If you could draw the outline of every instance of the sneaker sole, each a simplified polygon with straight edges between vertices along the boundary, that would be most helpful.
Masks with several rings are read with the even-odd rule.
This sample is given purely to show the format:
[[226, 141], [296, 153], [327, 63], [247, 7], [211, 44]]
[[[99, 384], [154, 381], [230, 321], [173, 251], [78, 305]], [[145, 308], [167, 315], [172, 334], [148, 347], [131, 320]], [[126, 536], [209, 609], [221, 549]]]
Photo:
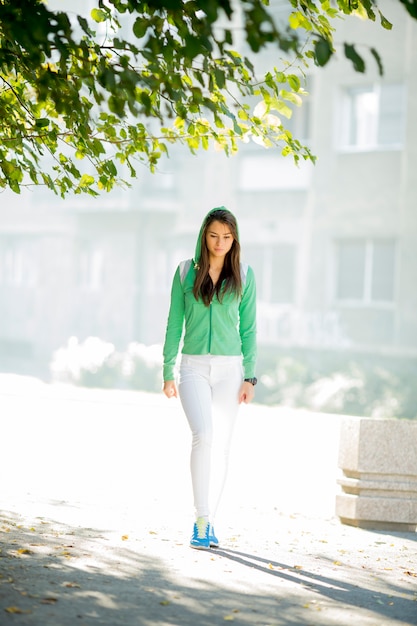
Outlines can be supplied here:
[[190, 547], [194, 549], [201, 550], [208, 550], [210, 549], [210, 545], [206, 546], [196, 545], [190, 544]]

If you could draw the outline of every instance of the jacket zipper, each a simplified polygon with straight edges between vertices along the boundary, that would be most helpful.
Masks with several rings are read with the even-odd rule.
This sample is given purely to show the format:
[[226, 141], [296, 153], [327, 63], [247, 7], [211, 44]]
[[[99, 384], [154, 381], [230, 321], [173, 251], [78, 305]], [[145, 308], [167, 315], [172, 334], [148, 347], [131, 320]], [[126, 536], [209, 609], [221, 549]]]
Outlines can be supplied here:
[[211, 354], [211, 349], [212, 329], [212, 304], [210, 301], [209, 310], [209, 338], [208, 353]]

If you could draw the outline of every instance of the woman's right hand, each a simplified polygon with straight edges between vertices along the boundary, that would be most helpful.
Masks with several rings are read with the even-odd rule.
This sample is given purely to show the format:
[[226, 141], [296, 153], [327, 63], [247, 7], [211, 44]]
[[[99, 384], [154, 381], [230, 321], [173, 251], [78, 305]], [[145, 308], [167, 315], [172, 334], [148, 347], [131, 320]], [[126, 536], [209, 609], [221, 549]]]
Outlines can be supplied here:
[[177, 397], [177, 390], [176, 385], [174, 380], [169, 380], [164, 382], [163, 388], [163, 392], [166, 396], [168, 398]]

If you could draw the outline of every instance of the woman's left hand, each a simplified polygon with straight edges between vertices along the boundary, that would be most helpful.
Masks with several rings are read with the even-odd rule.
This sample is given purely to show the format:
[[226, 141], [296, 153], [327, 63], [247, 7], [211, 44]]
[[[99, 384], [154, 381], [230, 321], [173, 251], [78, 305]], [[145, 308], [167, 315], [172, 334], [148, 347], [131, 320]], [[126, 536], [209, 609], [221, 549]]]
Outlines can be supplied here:
[[241, 386], [241, 387], [239, 391], [239, 397], [238, 395], [239, 404], [243, 402], [247, 404], [248, 403], [252, 401], [255, 395], [254, 385], [252, 385], [252, 383], [244, 381]]

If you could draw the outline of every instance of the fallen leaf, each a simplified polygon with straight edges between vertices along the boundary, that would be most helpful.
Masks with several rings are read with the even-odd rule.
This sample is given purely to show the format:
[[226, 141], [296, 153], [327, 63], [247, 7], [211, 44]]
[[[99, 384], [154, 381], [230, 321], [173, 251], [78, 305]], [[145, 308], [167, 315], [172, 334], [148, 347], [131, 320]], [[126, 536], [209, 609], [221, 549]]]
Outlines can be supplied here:
[[19, 608], [14, 606], [10, 606], [5, 608], [5, 611], [9, 613], [19, 613], [23, 612]]
[[46, 597], [41, 600], [42, 605], [43, 604], [54, 604], [57, 602], [57, 598], [53, 597]]
[[416, 572], [406, 571], [403, 573], [409, 576], [417, 577], [417, 573]]
[[337, 561], [335, 561], [334, 560], [333, 565], [339, 566], [342, 565], [341, 562]]
[[273, 567], [272, 563], [268, 563], [268, 568], [272, 570], [274, 570], [274, 565]]
[[160, 601], [160, 605], [165, 606], [170, 604], [170, 601], [168, 600], [162, 600], [164, 601]]
[[32, 551], [27, 548], [22, 548], [16, 551], [18, 552], [16, 553], [21, 554], [32, 554]]
[[235, 617], [232, 615], [227, 615], [222, 618], [226, 621], [234, 621]]
[[63, 549], [62, 552], [59, 553], [58, 556], [63, 556], [67, 557], [71, 556], [70, 552], [67, 550]]
[[124, 541], [128, 540], [129, 536], [127, 535], [122, 535], [121, 539], [123, 540], [121, 541]]

